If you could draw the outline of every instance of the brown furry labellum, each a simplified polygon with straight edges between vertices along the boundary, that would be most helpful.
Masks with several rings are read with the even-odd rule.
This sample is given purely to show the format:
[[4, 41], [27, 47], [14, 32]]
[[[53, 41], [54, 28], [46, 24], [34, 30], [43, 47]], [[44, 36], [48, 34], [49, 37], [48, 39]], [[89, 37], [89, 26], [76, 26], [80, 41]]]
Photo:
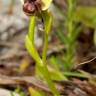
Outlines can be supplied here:
[[42, 3], [41, 0], [24, 0], [23, 10], [25, 13], [26, 14], [29, 16], [31, 15], [38, 14], [41, 10]]

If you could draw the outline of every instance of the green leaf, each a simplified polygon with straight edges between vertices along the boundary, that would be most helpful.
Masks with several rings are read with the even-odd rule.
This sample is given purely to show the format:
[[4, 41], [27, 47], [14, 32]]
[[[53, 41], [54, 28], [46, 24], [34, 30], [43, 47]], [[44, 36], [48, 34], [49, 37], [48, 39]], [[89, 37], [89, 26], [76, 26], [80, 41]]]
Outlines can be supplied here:
[[87, 6], [89, 7], [83, 6], [79, 7], [78, 7], [76, 11], [74, 20], [78, 22], [80, 22], [84, 24], [89, 27], [95, 28], [96, 26], [96, 7], [91, 7]]
[[60, 65], [61, 61], [60, 63], [61, 60], [57, 58], [59, 57], [52, 56], [49, 60], [49, 61], [53, 68], [56, 68], [54, 69], [58, 70], [60, 69]]
[[32, 43], [33, 45], [34, 43], [34, 35], [36, 22], [36, 16], [30, 16], [30, 18], [29, 22], [30, 20], [29, 25], [28, 36], [30, 40]]
[[[33, 45], [28, 36], [26, 36], [25, 44], [28, 52], [29, 52], [29, 53], [33, 58], [36, 62], [41, 62], [42, 62], [42, 61], [36, 49]], [[39, 63], [40, 64], [41, 64], [43, 63]], [[40, 65], [42, 66], [44, 65]], [[38, 63], [37, 63], [37, 64], [38, 64]]]
[[53, 80], [67, 80], [67, 78], [58, 70], [56, 70], [52, 68], [48, 68], [51, 76], [52, 81]]
[[43, 94], [36, 90], [31, 87], [29, 87], [29, 90], [30, 96], [45, 96]]
[[63, 75], [67, 77], [74, 77], [85, 78], [89, 78], [87, 76], [79, 72], [63, 72]]
[[[35, 16], [31, 16], [30, 19], [29, 30], [28, 34], [25, 39], [25, 44], [26, 48], [29, 53], [33, 58], [36, 62], [41, 62], [42, 62], [42, 61], [34, 45], [34, 37], [35, 25], [36, 21], [35, 23], [36, 19], [36, 17]], [[39, 63], [41, 64], [43, 63]], [[42, 66], [43, 65], [41, 65], [41, 66]]]

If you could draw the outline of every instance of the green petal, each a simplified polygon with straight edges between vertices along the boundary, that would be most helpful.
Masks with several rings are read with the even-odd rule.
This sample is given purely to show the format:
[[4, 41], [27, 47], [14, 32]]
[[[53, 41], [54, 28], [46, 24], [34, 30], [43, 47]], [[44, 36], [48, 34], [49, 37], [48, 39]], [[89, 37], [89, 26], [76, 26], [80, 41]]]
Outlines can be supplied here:
[[24, 0], [20, 0], [22, 5], [23, 3], [24, 5]]
[[47, 10], [49, 7], [52, 1], [53, 0], [42, 0], [43, 4], [44, 4], [42, 10]]

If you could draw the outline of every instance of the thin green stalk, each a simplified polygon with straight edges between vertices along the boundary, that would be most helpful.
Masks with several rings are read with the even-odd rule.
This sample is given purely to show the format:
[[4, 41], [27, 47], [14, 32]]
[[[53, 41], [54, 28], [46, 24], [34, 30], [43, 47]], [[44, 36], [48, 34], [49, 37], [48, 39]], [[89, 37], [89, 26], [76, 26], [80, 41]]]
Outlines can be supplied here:
[[[46, 62], [46, 58], [48, 45], [48, 35], [45, 31], [44, 36], [44, 44], [42, 56], [42, 59], [44, 66], [41, 71], [42, 72], [44, 76], [46, 81], [47, 81], [49, 87], [53, 93], [54, 95], [55, 96], [60, 96], [58, 91], [55, 86], [51, 78], [50, 72], [48, 70]], [[40, 69], [41, 69], [41, 68], [40, 67]], [[57, 95], [55, 95], [55, 94], [56, 94]]]
[[43, 19], [44, 29], [44, 45], [43, 43], [44, 47], [43, 45], [42, 59], [44, 66], [45, 67], [41, 69], [44, 69], [40, 71], [43, 73], [43, 74], [47, 82], [49, 87], [53, 93], [54, 95], [55, 96], [60, 96], [60, 95], [53, 82], [51, 78], [50, 72], [48, 70], [46, 62], [47, 51], [48, 47], [48, 33], [50, 32], [52, 24], [52, 17], [51, 13], [47, 12], [49, 13], [45, 12], [43, 12], [41, 15]]
[[42, 56], [43, 63], [46, 63], [47, 49], [48, 47], [48, 35], [45, 31], [44, 36], [44, 44]]
[[51, 29], [52, 23], [52, 18], [53, 20], [51, 13], [47, 11], [43, 12], [42, 12], [41, 16], [43, 20], [44, 30], [44, 42], [43, 46], [44, 44], [43, 48], [42, 57], [43, 63], [46, 63], [47, 50], [48, 46], [48, 35]]
[[28, 35], [32, 43], [33, 45], [34, 43], [34, 31], [35, 33], [34, 29], [35, 31], [36, 20], [36, 16], [31, 16], [29, 22], [30, 20], [29, 25], [29, 30]]

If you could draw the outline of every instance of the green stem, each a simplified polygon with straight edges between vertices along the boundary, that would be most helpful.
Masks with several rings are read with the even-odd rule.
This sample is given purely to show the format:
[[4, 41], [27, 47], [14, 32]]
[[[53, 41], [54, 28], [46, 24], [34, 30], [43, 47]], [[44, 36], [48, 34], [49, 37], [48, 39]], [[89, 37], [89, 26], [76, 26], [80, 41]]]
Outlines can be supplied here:
[[46, 31], [49, 31], [51, 27], [49, 23], [49, 27], [50, 26], [47, 30], [45, 28], [44, 37], [44, 44], [42, 56], [42, 59], [44, 66], [43, 70], [41, 70], [46, 80], [49, 87], [54, 95], [55, 96], [60, 96], [58, 91], [55, 86], [51, 78], [50, 72], [48, 70], [46, 62], [47, 51], [48, 47], [48, 32]]
[[[54, 96], [60, 96], [58, 91], [55, 86], [51, 78], [50, 72], [48, 70], [46, 62], [46, 57], [48, 45], [48, 35], [45, 31], [44, 34], [44, 44], [42, 56], [42, 59], [44, 66], [42, 69], [44, 69], [40, 71], [43, 73], [43, 74], [46, 80], [49, 87], [54, 95]], [[41, 68], [40, 67], [40, 69], [41, 69]], [[57, 95], [55, 95], [55, 94], [56, 94]]]
[[44, 44], [42, 56], [43, 63], [46, 63], [47, 49], [48, 47], [48, 35], [45, 31], [44, 34]]
[[68, 33], [67, 32], [68, 43], [66, 43], [66, 48], [65, 61], [66, 68], [67, 70], [65, 71], [70, 71], [71, 67], [72, 63], [73, 65], [73, 59], [74, 59], [73, 57], [74, 53], [75, 43], [72, 38], [74, 38], [73, 34], [74, 28], [75, 24], [74, 26], [74, 22], [73, 19], [74, 21], [74, 16], [75, 4], [75, 0], [68, 0], [68, 10], [67, 17], [66, 21], [67, 19], [66, 24], [68, 25], [66, 25]]

